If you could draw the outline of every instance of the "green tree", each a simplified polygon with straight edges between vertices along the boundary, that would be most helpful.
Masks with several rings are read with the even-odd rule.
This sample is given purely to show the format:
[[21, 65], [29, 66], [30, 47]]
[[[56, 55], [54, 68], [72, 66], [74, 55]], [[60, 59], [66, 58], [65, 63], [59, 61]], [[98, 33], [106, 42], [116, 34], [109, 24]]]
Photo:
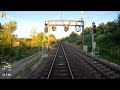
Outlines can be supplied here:
[[68, 42], [72, 43], [76, 42], [77, 38], [78, 40], [79, 35], [73, 31], [69, 36], [69, 38]]
[[3, 24], [1, 29], [0, 30], [0, 54], [3, 59], [7, 59], [7, 56], [13, 56], [14, 52], [13, 49], [12, 49], [15, 38], [14, 34], [13, 33], [16, 29], [17, 28], [17, 24], [16, 21], [10, 21], [10, 22]]

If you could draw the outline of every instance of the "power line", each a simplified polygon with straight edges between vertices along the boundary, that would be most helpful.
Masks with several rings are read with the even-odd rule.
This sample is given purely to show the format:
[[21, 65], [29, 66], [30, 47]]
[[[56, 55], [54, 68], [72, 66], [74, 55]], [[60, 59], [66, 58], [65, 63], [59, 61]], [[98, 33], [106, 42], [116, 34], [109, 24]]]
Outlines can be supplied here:
[[[110, 16], [114, 13], [116, 13], [112, 11], [111, 14], [110, 12], [108, 17], [108, 15], [99, 19], [95, 20], [95, 22], [99, 21], [100, 22], [105, 19], [109, 17], [112, 17]], [[114, 19], [114, 18], [113, 17], [113, 19]]]

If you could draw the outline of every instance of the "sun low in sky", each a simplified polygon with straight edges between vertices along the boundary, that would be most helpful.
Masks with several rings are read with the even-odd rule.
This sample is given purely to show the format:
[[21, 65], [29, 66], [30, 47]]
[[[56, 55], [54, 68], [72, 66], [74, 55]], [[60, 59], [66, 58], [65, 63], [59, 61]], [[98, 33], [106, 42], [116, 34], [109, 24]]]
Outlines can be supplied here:
[[[6, 22], [9, 22], [11, 20], [16, 20], [17, 24], [17, 29], [14, 33], [18, 35], [18, 37], [22, 37], [21, 38], [25, 37], [29, 38], [30, 37], [30, 33], [32, 29], [35, 29], [37, 33], [38, 32], [42, 32], [44, 31], [44, 27], [45, 21], [52, 20], [81, 20], [81, 11], [5, 11], [7, 15], [7, 17], [5, 18], [0, 17], [0, 23], [3, 24]], [[120, 12], [118, 11], [82, 11], [82, 14], [83, 20], [85, 23], [85, 27], [93, 26], [92, 25], [93, 20], [95, 22], [97, 26], [101, 23], [103, 22], [105, 23], [109, 21], [112, 21], [117, 18], [118, 14], [120, 14]], [[57, 27], [57, 30], [53, 32], [51, 28], [50, 31], [50, 33], [56, 36], [56, 38], [59, 38], [57, 39], [64, 37], [69, 36], [69, 34], [73, 31], [75, 31], [75, 27], [73, 26], [70, 27], [67, 33], [66, 31], [65, 33], [64, 28], [64, 27], [60, 26], [62, 27]], [[80, 34], [80, 32], [76, 32], [76, 33]], [[1, 14], [3, 12], [1, 11], [0, 11]]]

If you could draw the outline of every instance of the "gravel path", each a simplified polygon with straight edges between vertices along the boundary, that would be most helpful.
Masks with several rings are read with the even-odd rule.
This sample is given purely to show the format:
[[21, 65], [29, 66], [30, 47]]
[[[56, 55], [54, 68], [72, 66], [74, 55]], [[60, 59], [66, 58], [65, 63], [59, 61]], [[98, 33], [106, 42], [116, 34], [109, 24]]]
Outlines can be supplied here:
[[[24, 71], [24, 69], [32, 63], [36, 62], [36, 59], [37, 61], [39, 57], [40, 59], [41, 53], [42, 52], [39, 52], [31, 56], [24, 59], [18, 61], [11, 64], [10, 63], [11, 67], [11, 71], [8, 71], [8, 69], [3, 70], [2, 68], [5, 66], [1, 65], [3, 66], [0, 66], [0, 79], [6, 79], [15, 78], [15, 75], [16, 77], [19, 73], [20, 75], [20, 72]], [[10, 74], [12, 75], [10, 76], [4, 76], [2, 75], [6, 72]], [[10, 68], [9, 67], [9, 69], [10, 69]]]
[[47, 63], [50, 61], [52, 61], [55, 53], [53, 52], [57, 49], [52, 49], [52, 51], [46, 53], [49, 55], [46, 57], [39, 58], [40, 60], [35, 64], [27, 71], [24, 71], [26, 72], [22, 75], [21, 75], [20, 79], [41, 79], [41, 75], [43, 74], [44, 70], [47, 66]]

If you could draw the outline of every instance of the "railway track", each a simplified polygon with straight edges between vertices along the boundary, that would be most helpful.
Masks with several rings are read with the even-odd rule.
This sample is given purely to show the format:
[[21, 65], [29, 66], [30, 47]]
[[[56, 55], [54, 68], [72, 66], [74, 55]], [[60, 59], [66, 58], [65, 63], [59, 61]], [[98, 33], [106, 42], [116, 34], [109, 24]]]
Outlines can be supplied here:
[[[120, 79], [120, 70], [116, 69], [111, 66], [96, 59], [92, 57], [91, 56], [84, 53], [77, 49], [72, 47], [73, 46], [68, 45], [66, 46], [69, 46], [70, 49], [83, 60], [91, 67], [94, 69], [92, 70], [96, 70], [98, 74], [99, 73], [101, 76], [101, 78], [106, 79]], [[65, 43], [64, 45], [66, 45]]]
[[50, 61], [48, 64], [46, 69], [44, 73], [45, 74], [43, 78], [42, 76], [42, 79], [74, 79], [74, 76], [73, 76], [71, 68], [69, 63], [67, 59], [66, 53], [62, 44], [59, 44], [58, 48], [54, 57], [53, 61]]

